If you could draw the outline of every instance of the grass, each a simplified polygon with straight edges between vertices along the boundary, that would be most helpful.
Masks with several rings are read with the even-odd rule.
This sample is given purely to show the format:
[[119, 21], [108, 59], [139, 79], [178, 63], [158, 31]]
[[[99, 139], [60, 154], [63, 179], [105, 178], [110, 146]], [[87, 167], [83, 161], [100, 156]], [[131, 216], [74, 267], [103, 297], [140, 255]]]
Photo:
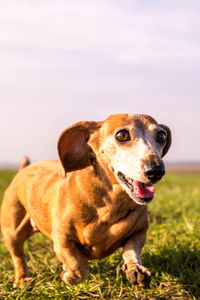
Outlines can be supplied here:
[[[86, 281], [76, 286], [68, 286], [63, 283], [60, 278], [62, 267], [56, 258], [53, 251], [52, 244], [48, 239], [41, 234], [35, 234], [26, 244], [25, 250], [27, 255], [29, 269], [33, 276], [33, 281], [27, 284], [22, 288], [13, 289], [12, 284], [14, 273], [11, 258], [0, 237], [0, 299], [96, 299], [200, 299], [200, 173], [188, 173], [171, 173], [167, 174], [161, 183], [157, 185], [156, 195], [153, 203], [149, 205], [150, 225], [147, 241], [143, 250], [142, 255], [143, 264], [151, 270], [153, 274], [152, 282], [149, 289], [141, 289], [129, 283], [120, 269], [122, 264], [121, 254], [121, 250], [119, 250], [109, 257], [100, 261], [92, 261], [90, 264], [90, 275]], [[16, 172], [14, 171], [1, 170], [0, 173], [0, 197], [2, 197], [4, 190]]]

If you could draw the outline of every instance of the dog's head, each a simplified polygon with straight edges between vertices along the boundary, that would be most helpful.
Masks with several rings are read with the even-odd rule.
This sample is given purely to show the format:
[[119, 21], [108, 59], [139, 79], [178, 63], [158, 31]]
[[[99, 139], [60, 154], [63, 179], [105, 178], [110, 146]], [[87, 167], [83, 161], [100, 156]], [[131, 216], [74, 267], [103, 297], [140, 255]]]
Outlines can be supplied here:
[[99, 162], [104, 168], [108, 168], [114, 174], [117, 181], [134, 201], [138, 204], [145, 205], [152, 201], [154, 194], [154, 184], [160, 180], [165, 173], [165, 167], [162, 158], [167, 152], [171, 144], [171, 134], [170, 130], [167, 126], [159, 124], [150, 116], [144, 115], [115, 114], [111, 116], [103, 122], [80, 122], [73, 125], [64, 131], [61, 135], [58, 142], [58, 152], [60, 160], [65, 172], [73, 171], [88, 167], [94, 163]]

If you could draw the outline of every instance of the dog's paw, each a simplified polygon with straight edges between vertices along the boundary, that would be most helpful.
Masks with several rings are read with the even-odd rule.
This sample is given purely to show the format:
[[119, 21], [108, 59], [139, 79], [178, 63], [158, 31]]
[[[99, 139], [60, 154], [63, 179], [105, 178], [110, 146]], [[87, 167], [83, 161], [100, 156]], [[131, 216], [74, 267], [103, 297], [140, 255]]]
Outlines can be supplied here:
[[85, 270], [81, 272], [80, 270], [74, 270], [73, 272], [66, 268], [66, 266], [63, 266], [63, 270], [64, 270], [61, 274], [61, 279], [67, 284], [74, 285], [78, 284], [86, 279], [88, 275], [88, 269], [85, 269]]
[[68, 273], [67, 271], [63, 271], [61, 274], [61, 278], [65, 283], [70, 285], [74, 285], [78, 284], [83, 281], [82, 278], [74, 274], [73, 275]]
[[151, 279], [151, 272], [145, 267], [141, 265], [136, 264], [126, 265], [127, 264], [123, 265], [123, 269], [126, 273], [126, 276], [129, 282], [136, 284], [141, 287], [147, 287], [150, 285]]
[[15, 280], [13, 284], [13, 288], [17, 288], [18, 287], [23, 288], [24, 287], [26, 283], [30, 282], [34, 279], [31, 277], [25, 277], [18, 280]]

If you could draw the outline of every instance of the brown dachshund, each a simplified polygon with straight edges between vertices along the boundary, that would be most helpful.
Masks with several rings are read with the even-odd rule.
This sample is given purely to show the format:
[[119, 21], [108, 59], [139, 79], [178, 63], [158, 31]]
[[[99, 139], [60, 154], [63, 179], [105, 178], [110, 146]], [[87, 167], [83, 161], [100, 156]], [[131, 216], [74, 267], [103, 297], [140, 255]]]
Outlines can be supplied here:
[[1, 229], [4, 240], [12, 256], [16, 274], [14, 286], [30, 279], [28, 274], [23, 247], [24, 243], [34, 232], [39, 230], [53, 241], [55, 251], [59, 259], [63, 264], [62, 280], [68, 284], [78, 284], [87, 278], [89, 269], [87, 260], [105, 258], [121, 246], [123, 249], [122, 255], [124, 262], [123, 268], [128, 280], [141, 286], [149, 285], [151, 277], [151, 272], [141, 264], [140, 254], [145, 242], [148, 227], [147, 204], [152, 201], [154, 194], [154, 184], [160, 180], [166, 171], [161, 158], [167, 153], [171, 143], [171, 134], [168, 127], [157, 123], [152, 117], [145, 115], [123, 114], [110, 115], [104, 122], [79, 122], [66, 129], [61, 135], [58, 141], [58, 147], [59, 161], [42, 161], [29, 165], [24, 161], [19, 171], [5, 192], [1, 209]]

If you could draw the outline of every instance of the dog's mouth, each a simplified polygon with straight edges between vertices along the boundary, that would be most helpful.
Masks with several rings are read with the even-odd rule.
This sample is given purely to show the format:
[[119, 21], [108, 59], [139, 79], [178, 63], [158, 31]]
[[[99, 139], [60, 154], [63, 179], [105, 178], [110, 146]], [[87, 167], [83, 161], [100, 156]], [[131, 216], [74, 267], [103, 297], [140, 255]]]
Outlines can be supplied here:
[[146, 205], [152, 201], [154, 195], [155, 189], [154, 185], [151, 183], [144, 183], [133, 179], [125, 175], [121, 172], [118, 172], [118, 177], [123, 186], [131, 198], [132, 199], [138, 204], [141, 205]]

